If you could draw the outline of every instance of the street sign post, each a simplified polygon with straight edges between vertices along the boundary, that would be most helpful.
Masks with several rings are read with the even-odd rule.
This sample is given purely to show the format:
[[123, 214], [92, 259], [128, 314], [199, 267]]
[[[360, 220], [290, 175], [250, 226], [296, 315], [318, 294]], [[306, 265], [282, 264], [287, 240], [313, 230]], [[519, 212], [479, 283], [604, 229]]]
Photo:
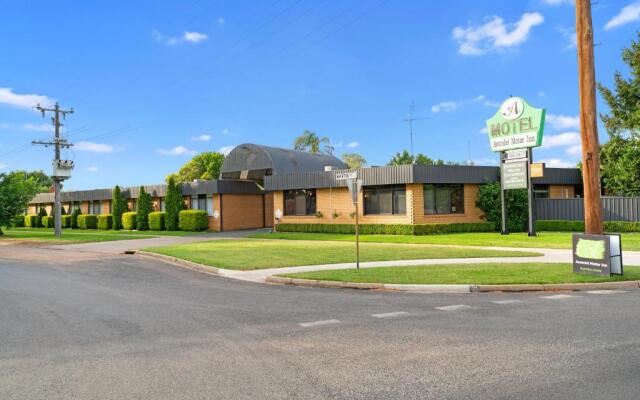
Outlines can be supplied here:
[[352, 201], [355, 207], [355, 225], [356, 247], [356, 267], [359, 271], [360, 262], [359, 241], [359, 214], [358, 199], [362, 186], [362, 180], [358, 179], [357, 175], [357, 171], [351, 171], [347, 172], [342, 172], [336, 173], [335, 178], [337, 180], [347, 180], [347, 186], [352, 197]]
[[502, 219], [502, 234], [508, 234], [507, 225], [507, 212], [505, 191], [515, 189], [528, 189], [528, 236], [536, 236], [533, 219], [533, 187], [531, 179], [533, 176], [531, 168], [532, 160], [532, 149], [542, 144], [546, 111], [531, 106], [524, 99], [517, 97], [511, 97], [504, 102], [494, 116], [487, 120], [487, 129], [491, 150], [501, 154], [501, 197]]

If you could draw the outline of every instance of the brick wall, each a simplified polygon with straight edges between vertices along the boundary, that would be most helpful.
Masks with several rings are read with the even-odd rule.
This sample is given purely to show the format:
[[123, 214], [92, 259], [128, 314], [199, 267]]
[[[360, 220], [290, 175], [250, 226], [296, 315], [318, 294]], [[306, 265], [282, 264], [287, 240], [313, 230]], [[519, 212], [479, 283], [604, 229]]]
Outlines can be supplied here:
[[262, 195], [232, 194], [224, 194], [222, 197], [222, 228], [226, 231], [242, 229], [247, 229], [260, 228], [264, 226], [263, 211], [263, 199]]

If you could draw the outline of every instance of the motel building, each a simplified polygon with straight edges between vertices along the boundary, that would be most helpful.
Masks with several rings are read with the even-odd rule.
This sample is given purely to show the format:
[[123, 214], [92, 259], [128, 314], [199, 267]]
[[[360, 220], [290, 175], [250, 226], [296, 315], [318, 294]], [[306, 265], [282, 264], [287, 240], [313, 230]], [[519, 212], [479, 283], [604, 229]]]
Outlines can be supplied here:
[[[241, 144], [229, 153], [222, 167], [220, 179], [214, 180], [200, 180], [180, 184], [186, 209], [206, 210], [209, 216], [209, 230], [224, 231], [272, 227], [277, 223], [297, 224], [350, 224], [355, 222], [355, 209], [345, 180], [336, 180], [336, 174], [349, 171], [342, 161], [333, 156], [253, 144]], [[425, 165], [402, 165], [364, 168], [357, 170], [358, 178], [362, 180], [362, 190], [359, 195], [359, 221], [364, 224], [401, 224], [468, 223], [483, 222], [482, 213], [475, 205], [480, 184], [499, 180], [499, 167], [487, 166]], [[545, 168], [544, 177], [534, 179], [534, 198], [568, 199], [582, 196], [582, 178], [579, 169]], [[111, 212], [112, 189], [89, 190], [65, 192], [61, 194], [63, 206], [68, 214], [78, 207], [83, 214], [107, 214]], [[49, 216], [52, 212], [54, 193], [40, 193], [29, 203], [27, 214], [36, 214], [40, 208], [45, 208]], [[164, 211], [165, 184], [145, 186], [146, 191], [151, 195], [154, 211]], [[124, 187], [122, 192], [131, 210], [136, 211], [139, 187]]]

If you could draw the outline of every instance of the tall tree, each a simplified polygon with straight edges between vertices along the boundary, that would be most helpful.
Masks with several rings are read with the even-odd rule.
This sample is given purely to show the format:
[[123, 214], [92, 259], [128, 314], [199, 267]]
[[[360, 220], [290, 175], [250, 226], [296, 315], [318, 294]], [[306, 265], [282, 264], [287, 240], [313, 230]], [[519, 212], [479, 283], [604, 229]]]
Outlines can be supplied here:
[[612, 194], [634, 196], [640, 195], [640, 31], [638, 37], [630, 46], [622, 51], [622, 59], [629, 67], [630, 77], [626, 80], [618, 70], [614, 76], [614, 88], [610, 89], [599, 82], [598, 88], [609, 109], [609, 113], [600, 115], [611, 140], [600, 147], [601, 167], [601, 176], [605, 191]]
[[3, 235], [2, 226], [10, 226], [13, 218], [22, 213], [26, 208], [29, 202], [39, 191], [38, 184], [35, 179], [27, 177], [14, 174], [0, 174], [0, 236]]
[[175, 180], [171, 175], [167, 181], [167, 186], [165, 198], [165, 208], [166, 214], [165, 223], [167, 231], [174, 231], [179, 229], [179, 213], [183, 208], [184, 205], [180, 186], [176, 184]]
[[[422, 153], [418, 153], [415, 157], [410, 154], [407, 150], [400, 153], [396, 153], [387, 165], [408, 165], [412, 164], [421, 165], [445, 165], [445, 163], [443, 160], [439, 159], [434, 160], [427, 156]], [[455, 165], [455, 163], [446, 163], [450, 165]]]
[[122, 215], [126, 210], [126, 201], [122, 195], [120, 187], [116, 185], [112, 193], [112, 208], [113, 230], [120, 230], [123, 228], [122, 221]]
[[136, 218], [136, 224], [137, 230], [144, 231], [149, 229], [148, 217], [152, 207], [152, 200], [150, 195], [145, 190], [143, 186], [141, 186], [139, 191], [138, 202], [138, 208]]
[[295, 150], [311, 152], [312, 153], [319, 153], [323, 152], [329, 154], [333, 154], [334, 148], [331, 144], [328, 137], [320, 137], [314, 132], [307, 130], [305, 130], [302, 135], [298, 136], [294, 141], [294, 148]]
[[190, 182], [197, 179], [210, 180], [214, 180], [219, 178], [222, 165], [226, 156], [217, 152], [204, 152], [195, 156], [189, 161], [181, 167], [177, 174], [171, 174], [177, 182]]
[[350, 169], [357, 169], [366, 166], [367, 162], [365, 158], [361, 155], [356, 153], [344, 153], [341, 157], [342, 161], [344, 161]]

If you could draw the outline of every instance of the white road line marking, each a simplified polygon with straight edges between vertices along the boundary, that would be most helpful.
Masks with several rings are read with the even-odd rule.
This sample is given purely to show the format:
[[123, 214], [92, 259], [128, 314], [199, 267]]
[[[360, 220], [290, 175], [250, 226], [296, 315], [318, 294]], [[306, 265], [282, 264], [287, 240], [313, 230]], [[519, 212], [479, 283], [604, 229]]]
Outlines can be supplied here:
[[554, 300], [558, 300], [572, 298], [579, 297], [577, 296], [565, 294], [558, 294], [556, 295], [543, 296], [540, 298]]
[[520, 300], [513, 299], [509, 299], [507, 300], [500, 300], [492, 301], [492, 303], [502, 305], [514, 304], [523, 302]]
[[409, 313], [408, 312], [400, 311], [398, 312], [394, 312], [375, 314], [371, 314], [372, 317], [377, 318], [389, 318], [402, 316], [409, 315]]
[[447, 306], [435, 307], [437, 309], [443, 311], [455, 311], [464, 309], [468, 309], [472, 308], [471, 306], [460, 304], [456, 305], [451, 305]]
[[300, 323], [298, 324], [302, 327], [312, 327], [325, 325], [334, 324], [340, 323], [340, 321], [336, 319], [330, 319], [328, 320], [315, 321], [311, 322]]
[[593, 291], [588, 291], [585, 293], [602, 295], [611, 294], [626, 293], [626, 291], [622, 290], [591, 290]]

